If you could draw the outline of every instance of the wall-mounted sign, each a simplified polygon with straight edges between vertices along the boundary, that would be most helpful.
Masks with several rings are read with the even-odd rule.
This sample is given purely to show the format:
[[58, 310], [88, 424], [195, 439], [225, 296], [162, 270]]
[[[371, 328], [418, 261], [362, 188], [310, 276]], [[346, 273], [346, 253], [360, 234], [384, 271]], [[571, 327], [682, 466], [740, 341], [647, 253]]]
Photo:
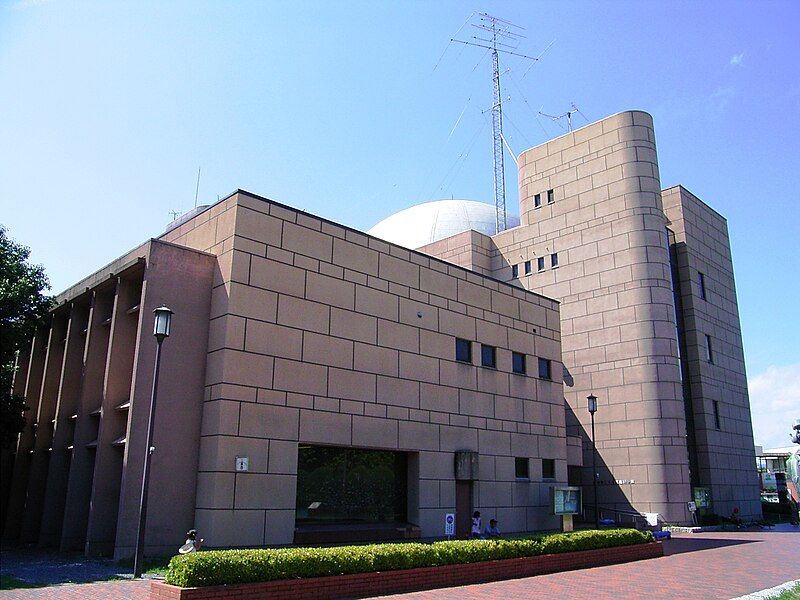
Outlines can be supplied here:
[[687, 509], [692, 513], [696, 512], [697, 508], [695, 501], [688, 501], [687, 504]]
[[553, 487], [551, 490], [551, 504], [554, 515], [566, 515], [577, 514], [581, 512], [581, 488], [577, 487]]
[[249, 470], [249, 458], [245, 456], [237, 456], [235, 460], [235, 470], [238, 472], [245, 472]]
[[446, 536], [454, 536], [455, 520], [455, 514], [451, 513], [447, 513], [445, 516], [445, 523], [444, 532]]

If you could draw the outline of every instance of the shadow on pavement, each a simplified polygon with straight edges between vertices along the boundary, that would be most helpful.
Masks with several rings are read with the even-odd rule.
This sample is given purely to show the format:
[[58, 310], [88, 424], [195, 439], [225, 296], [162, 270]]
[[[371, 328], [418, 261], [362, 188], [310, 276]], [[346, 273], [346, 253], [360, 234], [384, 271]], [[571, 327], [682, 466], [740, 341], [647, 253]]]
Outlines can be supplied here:
[[665, 556], [689, 552], [699, 551], [764, 541], [759, 539], [712, 538], [704, 537], [700, 538], [674, 537], [665, 541], [663, 547]]
[[45, 552], [33, 549], [9, 547], [4, 546], [0, 554], [0, 573], [27, 583], [36, 584], [82, 583], [130, 578], [132, 569], [121, 566], [108, 559], [88, 559], [81, 553], [67, 553]]

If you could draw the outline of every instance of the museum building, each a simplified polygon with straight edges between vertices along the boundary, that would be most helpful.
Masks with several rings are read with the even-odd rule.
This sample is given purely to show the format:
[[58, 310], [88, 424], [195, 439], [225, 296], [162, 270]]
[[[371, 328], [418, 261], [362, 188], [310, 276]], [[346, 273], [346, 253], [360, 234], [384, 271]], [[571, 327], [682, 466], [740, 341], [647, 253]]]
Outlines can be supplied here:
[[[189, 528], [197, 528], [210, 548], [441, 536], [446, 513], [456, 513], [457, 533], [466, 534], [473, 509], [498, 520], [506, 533], [559, 528], [551, 506], [552, 487], [583, 484], [585, 504], [617, 516], [655, 511], [671, 522], [689, 522], [687, 501], [701, 497], [719, 515], [736, 505], [746, 516], [760, 510], [735, 287], [725, 220], [681, 186], [661, 191], [651, 116], [633, 110], [609, 117], [520, 154], [520, 223], [497, 234], [481, 203], [462, 201], [427, 203], [392, 216], [366, 234], [241, 190], [181, 217], [169, 229], [63, 292], [19, 361], [13, 388], [30, 404], [29, 424], [19, 438], [10, 485], [4, 489], [6, 539], [121, 558], [133, 555], [156, 349], [152, 310], [164, 304], [174, 311], [170, 337], [163, 342], [145, 542], [149, 554], [171, 554]], [[597, 395], [597, 500], [590, 495], [592, 451], [586, 396]]]

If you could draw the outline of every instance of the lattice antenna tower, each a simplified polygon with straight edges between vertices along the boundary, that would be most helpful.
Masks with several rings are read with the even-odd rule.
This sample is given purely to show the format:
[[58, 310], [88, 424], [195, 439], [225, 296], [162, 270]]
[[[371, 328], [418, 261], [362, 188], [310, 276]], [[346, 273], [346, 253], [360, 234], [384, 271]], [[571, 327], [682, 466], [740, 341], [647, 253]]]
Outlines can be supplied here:
[[470, 41], [451, 38], [451, 42], [456, 42], [489, 50], [492, 58], [493, 92], [493, 101], [492, 110], [494, 186], [496, 211], [496, 233], [507, 229], [505, 193], [502, 104], [500, 82], [499, 54], [503, 53], [537, 61], [538, 58], [515, 52], [521, 39], [526, 38], [522, 33], [524, 28], [503, 19], [484, 13], [475, 13], [479, 23], [469, 23], [472, 27], [479, 30], [484, 37], [472, 36]]

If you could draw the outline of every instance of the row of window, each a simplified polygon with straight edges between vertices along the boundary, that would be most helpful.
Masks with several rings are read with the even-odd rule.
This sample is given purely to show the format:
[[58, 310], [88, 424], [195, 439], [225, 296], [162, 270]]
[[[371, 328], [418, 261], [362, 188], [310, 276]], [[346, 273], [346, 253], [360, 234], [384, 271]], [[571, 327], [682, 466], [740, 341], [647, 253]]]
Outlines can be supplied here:
[[[540, 208], [542, 205], [542, 193], [538, 193], [534, 195], [534, 208]], [[554, 195], [554, 189], [549, 189], [546, 193], [547, 200], [547, 204], [552, 204], [555, 202]]]
[[[541, 272], [545, 270], [545, 257], [541, 256], [536, 259], [537, 268], [537, 272]], [[559, 264], [558, 254], [553, 252], [550, 256], [550, 264], [551, 268], [557, 268]], [[525, 275], [530, 275], [532, 272], [532, 260], [528, 260], [522, 263]], [[519, 270], [520, 264], [512, 264], [512, 278], [516, 278], [519, 277]]]
[[[530, 479], [530, 459], [525, 457], [515, 457], [515, 477], [518, 479]], [[542, 458], [542, 479], [555, 479], [555, 459], [550, 459]]]
[[[466, 339], [456, 338], [455, 343], [455, 356], [457, 361], [472, 364], [472, 342]], [[497, 364], [496, 359], [496, 347], [485, 344], [480, 344], [480, 354], [481, 366], [495, 369]], [[513, 373], [523, 375], [527, 374], [527, 356], [523, 353], [512, 351], [512, 369]], [[538, 365], [538, 378], [552, 380], [552, 367], [551, 360], [539, 357], [537, 357]]]

